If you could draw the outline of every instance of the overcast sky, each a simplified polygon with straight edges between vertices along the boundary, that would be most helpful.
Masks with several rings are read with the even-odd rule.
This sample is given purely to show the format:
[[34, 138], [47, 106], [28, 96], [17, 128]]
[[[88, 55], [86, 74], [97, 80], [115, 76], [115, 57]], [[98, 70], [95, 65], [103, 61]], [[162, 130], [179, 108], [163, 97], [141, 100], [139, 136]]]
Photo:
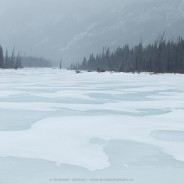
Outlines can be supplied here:
[[182, 35], [184, 31], [184, 5], [183, 0], [100, 0], [0, 0], [0, 41], [3, 46], [11, 50], [15, 46], [16, 49], [31, 55], [39, 56], [43, 56], [57, 62], [63, 56], [65, 64], [75, 61], [80, 61], [81, 57], [87, 56], [92, 52], [100, 52], [103, 46], [110, 46], [111, 48], [115, 48], [119, 45], [123, 45], [127, 42], [134, 44], [140, 41], [147, 42], [154, 40], [157, 36], [165, 31], [170, 36]]

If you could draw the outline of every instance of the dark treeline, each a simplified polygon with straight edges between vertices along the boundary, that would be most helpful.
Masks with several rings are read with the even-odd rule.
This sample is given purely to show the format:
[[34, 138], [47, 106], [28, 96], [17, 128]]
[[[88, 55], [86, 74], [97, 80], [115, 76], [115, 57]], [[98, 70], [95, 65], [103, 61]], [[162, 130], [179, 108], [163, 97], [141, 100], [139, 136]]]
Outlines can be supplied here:
[[22, 68], [22, 64], [20, 55], [19, 53], [16, 57], [15, 54], [14, 49], [13, 52], [12, 51], [11, 55], [9, 55], [7, 49], [5, 54], [6, 55], [4, 55], [2, 46], [0, 44], [0, 68], [5, 69], [9, 69], [13, 68], [15, 69]]
[[152, 44], [150, 44], [144, 47], [142, 43], [138, 45], [131, 48], [128, 44], [121, 48], [117, 48], [113, 53], [108, 49], [103, 49], [102, 53], [95, 56], [92, 53], [88, 59], [84, 58], [82, 64], [72, 64], [70, 69], [77, 70], [103, 71], [127, 72], [143, 72], [166, 73], [184, 73], [184, 42], [183, 38], [179, 37], [176, 41], [165, 41], [163, 37], [162, 37], [156, 41]]
[[52, 65], [50, 61], [45, 59], [42, 57], [41, 58], [29, 56], [30, 57], [26, 56], [21, 57], [22, 59], [22, 65], [23, 67], [34, 68], [40, 68], [51, 67]]
[[8, 53], [8, 49], [4, 54], [2, 46], [0, 44], [0, 68], [3, 69], [16, 69], [25, 67], [32, 68], [51, 67], [51, 63], [50, 61], [45, 59], [42, 56], [41, 58], [29, 56], [20, 56], [20, 54], [15, 55], [15, 51], [13, 50], [11, 54]]

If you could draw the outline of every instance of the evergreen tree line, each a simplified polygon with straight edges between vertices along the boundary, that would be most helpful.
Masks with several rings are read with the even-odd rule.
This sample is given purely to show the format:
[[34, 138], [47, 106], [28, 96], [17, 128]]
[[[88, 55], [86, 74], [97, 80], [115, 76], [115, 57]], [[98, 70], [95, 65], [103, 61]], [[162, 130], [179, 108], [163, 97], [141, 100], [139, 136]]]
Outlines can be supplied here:
[[16, 69], [25, 67], [32, 68], [50, 67], [52, 66], [50, 61], [45, 59], [42, 56], [41, 58], [29, 56], [20, 56], [20, 54], [16, 55], [14, 49], [10, 55], [9, 54], [7, 49], [5, 53], [4, 54], [2, 46], [0, 44], [0, 69]]
[[78, 70], [103, 71], [127, 72], [142, 72], [165, 73], [184, 73], [184, 42], [183, 38], [179, 37], [175, 42], [170, 40], [166, 41], [163, 37], [161, 37], [152, 44], [149, 44], [146, 46], [144, 48], [142, 43], [131, 48], [128, 44], [121, 48], [121, 47], [117, 48], [114, 52], [111, 52], [109, 48], [107, 49], [103, 49], [103, 52], [95, 56], [92, 53], [88, 59], [84, 58], [82, 64], [72, 64], [69, 69]]
[[9, 55], [7, 49], [5, 55], [4, 57], [4, 55], [2, 46], [0, 44], [0, 68], [3, 69], [9, 69], [13, 68], [15, 69], [22, 68], [22, 64], [20, 55], [19, 53], [16, 57], [15, 54], [14, 49], [12, 52], [10, 56]]

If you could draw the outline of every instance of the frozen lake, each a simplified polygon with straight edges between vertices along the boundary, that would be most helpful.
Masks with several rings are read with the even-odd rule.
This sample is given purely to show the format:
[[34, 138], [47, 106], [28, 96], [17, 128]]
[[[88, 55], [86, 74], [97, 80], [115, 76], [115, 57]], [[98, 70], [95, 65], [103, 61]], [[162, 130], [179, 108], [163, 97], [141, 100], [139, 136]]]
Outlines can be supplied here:
[[184, 89], [184, 75], [166, 74], [162, 75], [110, 73], [86, 73], [76, 74], [72, 71], [52, 69], [23, 69], [21, 70], [0, 70], [0, 184], [23, 184], [74, 183], [78, 184], [85, 183], [92, 183], [125, 184], [129, 183], [138, 184], [184, 184]]

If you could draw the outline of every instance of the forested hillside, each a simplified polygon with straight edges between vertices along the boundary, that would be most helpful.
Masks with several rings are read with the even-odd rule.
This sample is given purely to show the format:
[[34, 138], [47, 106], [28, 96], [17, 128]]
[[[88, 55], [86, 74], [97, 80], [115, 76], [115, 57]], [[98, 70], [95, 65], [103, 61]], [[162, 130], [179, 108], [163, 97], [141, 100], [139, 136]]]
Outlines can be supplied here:
[[166, 41], [162, 38], [156, 41], [152, 44], [150, 44], [144, 47], [142, 43], [133, 47], [126, 45], [122, 47], [117, 48], [115, 51], [111, 52], [110, 49], [103, 49], [103, 52], [94, 56], [92, 53], [88, 59], [84, 58], [82, 64], [72, 64], [70, 68], [77, 70], [107, 71], [124, 72], [143, 72], [166, 73], [184, 73], [184, 42], [183, 38], [179, 37], [176, 41]]

